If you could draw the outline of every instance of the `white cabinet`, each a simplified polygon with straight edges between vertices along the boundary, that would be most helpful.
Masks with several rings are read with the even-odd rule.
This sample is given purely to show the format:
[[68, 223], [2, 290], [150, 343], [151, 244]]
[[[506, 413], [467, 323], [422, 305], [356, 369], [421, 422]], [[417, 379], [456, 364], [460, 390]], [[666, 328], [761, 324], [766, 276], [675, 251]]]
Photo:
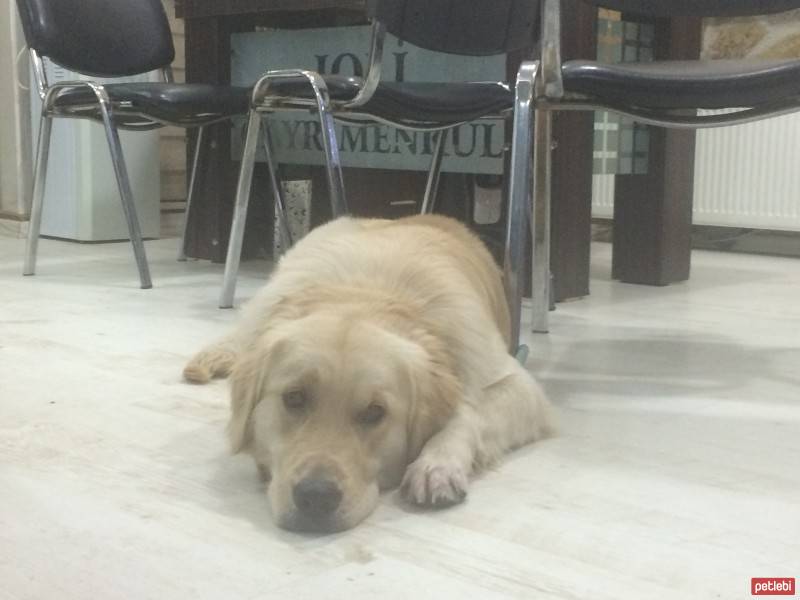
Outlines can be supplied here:
[[[84, 120], [54, 119], [48, 173], [41, 228], [41, 235], [86, 242], [125, 240], [129, 237], [103, 127], [100, 123]], [[136, 132], [119, 131], [143, 237], [156, 239], [159, 235], [160, 221], [159, 135], [156, 131]], [[85, 78], [52, 64], [47, 64], [48, 81], [52, 83]], [[32, 127], [34, 143], [38, 134], [40, 102], [37, 92], [31, 90]], [[147, 81], [153, 76], [145, 75], [116, 81]]]

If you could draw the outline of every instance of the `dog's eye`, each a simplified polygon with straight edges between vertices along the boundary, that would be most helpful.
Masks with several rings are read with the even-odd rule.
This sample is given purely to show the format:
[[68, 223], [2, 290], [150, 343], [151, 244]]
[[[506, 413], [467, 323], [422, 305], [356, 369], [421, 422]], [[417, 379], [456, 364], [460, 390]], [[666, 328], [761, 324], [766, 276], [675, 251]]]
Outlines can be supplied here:
[[376, 403], [372, 403], [363, 411], [359, 414], [358, 418], [359, 422], [365, 425], [375, 425], [382, 421], [386, 414], [386, 409], [381, 405]]
[[292, 390], [283, 394], [283, 402], [286, 409], [293, 412], [297, 412], [303, 410], [308, 402], [305, 393], [301, 390]]

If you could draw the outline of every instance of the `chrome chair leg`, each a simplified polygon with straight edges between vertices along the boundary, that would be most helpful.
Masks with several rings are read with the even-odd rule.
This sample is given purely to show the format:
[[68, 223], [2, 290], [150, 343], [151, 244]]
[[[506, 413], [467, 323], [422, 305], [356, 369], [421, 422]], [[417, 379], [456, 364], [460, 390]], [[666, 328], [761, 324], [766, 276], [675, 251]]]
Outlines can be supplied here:
[[449, 129], [438, 132], [431, 161], [425, 192], [420, 212], [422, 214], [431, 214], [435, 211], [442, 164], [447, 137], [451, 130]]
[[530, 166], [532, 117], [535, 82], [539, 67], [539, 62], [526, 62], [520, 67], [516, 81], [509, 191], [506, 239], [504, 261], [504, 280], [510, 316], [510, 332], [509, 349], [512, 355], [520, 356], [521, 301], [522, 297], [522, 276], [525, 260], [527, 221], [527, 207], [530, 201], [531, 189], [531, 171]]
[[45, 193], [47, 172], [53, 119], [43, 110], [41, 116], [37, 147], [36, 163], [34, 169], [34, 182], [29, 227], [23, 271], [23, 275], [34, 275], [35, 271], [38, 243], [42, 217], [43, 201]]
[[223, 284], [219, 300], [219, 308], [232, 308], [233, 304], [237, 276], [239, 267], [247, 213], [251, 190], [258, 141], [261, 125], [261, 114], [255, 109], [251, 109], [248, 122], [246, 139], [243, 152], [237, 190], [223, 279]]
[[301, 77], [307, 80], [313, 90], [315, 102], [318, 110], [323, 149], [325, 154], [326, 170], [333, 218], [348, 214], [338, 145], [327, 86], [323, 77], [316, 72], [305, 70], [290, 69], [269, 71], [254, 85], [251, 98], [253, 106], [262, 105], [269, 96], [269, 86], [272, 81], [283, 78], [292, 78]]
[[112, 120], [110, 109], [110, 102], [105, 98], [99, 102], [107, 139], [117, 181], [123, 208], [139, 273], [141, 289], [152, 289], [152, 283], [138, 219], [134, 199], [117, 129]]
[[319, 78], [310, 80], [317, 99], [321, 130], [322, 142], [325, 155], [328, 184], [333, 219], [348, 214], [340, 157], [333, 118], [329, 105], [328, 93], [323, 80]]
[[191, 209], [195, 193], [195, 185], [205, 133], [205, 126], [198, 129], [193, 156], [191, 173], [187, 193], [187, 197], [182, 232], [177, 260], [182, 262], [186, 261], [185, 246]]
[[272, 191], [276, 209], [275, 211], [281, 237], [281, 244], [284, 252], [293, 245], [293, 241], [288, 219], [285, 198], [282, 187], [278, 163], [274, 159], [274, 147], [268, 121], [264, 123], [263, 144], [270, 176]]
[[534, 168], [533, 201], [531, 230], [533, 234], [532, 289], [532, 330], [538, 333], [547, 333], [549, 329], [548, 320], [550, 305], [551, 288], [550, 273], [550, 212], [552, 111], [537, 110], [535, 114], [533, 160]]

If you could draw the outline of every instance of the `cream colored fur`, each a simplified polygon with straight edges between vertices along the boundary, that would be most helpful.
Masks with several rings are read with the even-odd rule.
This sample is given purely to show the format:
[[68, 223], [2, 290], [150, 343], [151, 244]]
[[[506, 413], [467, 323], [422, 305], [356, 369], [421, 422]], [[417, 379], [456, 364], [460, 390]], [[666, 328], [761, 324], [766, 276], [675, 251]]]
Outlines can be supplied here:
[[[277, 521], [287, 528], [306, 528], [292, 500], [292, 487], [302, 478], [321, 469], [337, 481], [344, 494], [341, 506], [325, 529], [336, 530], [353, 526], [374, 510], [380, 491], [400, 486], [405, 499], [417, 504], [442, 506], [463, 500], [471, 474], [501, 457], [507, 451], [545, 436], [552, 428], [552, 414], [543, 392], [530, 374], [507, 352], [509, 318], [499, 271], [483, 244], [461, 224], [443, 217], [425, 216], [392, 221], [340, 219], [314, 230], [284, 256], [270, 280], [244, 310], [240, 324], [230, 336], [198, 353], [184, 369], [185, 378], [200, 383], [231, 374], [232, 408], [229, 430], [233, 450], [249, 452], [270, 482], [269, 499]], [[311, 400], [301, 413], [288, 412], [283, 399], [291, 390], [300, 390]], [[378, 403], [387, 415], [379, 423], [367, 426], [357, 420], [366, 408]]]

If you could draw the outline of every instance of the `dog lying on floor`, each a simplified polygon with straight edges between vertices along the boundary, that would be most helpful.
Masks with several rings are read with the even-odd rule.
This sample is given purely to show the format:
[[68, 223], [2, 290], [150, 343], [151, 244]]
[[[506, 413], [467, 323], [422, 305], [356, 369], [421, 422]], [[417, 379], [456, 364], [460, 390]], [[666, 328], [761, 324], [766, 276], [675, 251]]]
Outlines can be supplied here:
[[342, 218], [312, 231], [284, 256], [269, 281], [247, 307], [235, 333], [195, 355], [184, 369], [185, 379], [198, 383], [230, 375], [232, 392], [229, 434], [233, 451], [251, 454], [268, 483], [268, 495], [274, 516], [282, 527], [295, 530], [336, 531], [351, 528], [373, 512], [381, 491], [398, 487], [410, 503], [439, 507], [463, 501], [471, 474], [512, 449], [543, 437], [552, 430], [550, 406], [536, 381], [508, 352], [509, 316], [499, 270], [482, 242], [459, 222], [441, 216], [419, 216], [393, 221]]

